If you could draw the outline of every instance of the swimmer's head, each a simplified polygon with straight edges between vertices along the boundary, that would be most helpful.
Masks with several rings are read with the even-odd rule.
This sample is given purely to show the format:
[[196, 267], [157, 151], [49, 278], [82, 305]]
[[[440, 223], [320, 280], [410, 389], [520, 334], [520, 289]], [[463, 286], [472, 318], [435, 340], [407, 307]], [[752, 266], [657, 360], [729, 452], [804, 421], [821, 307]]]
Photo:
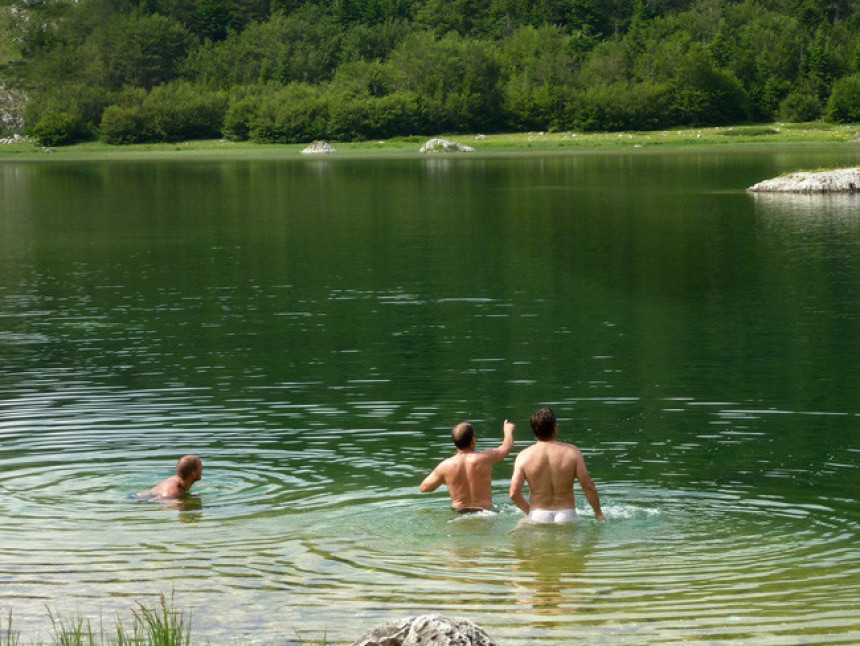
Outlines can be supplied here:
[[471, 447], [475, 439], [475, 432], [472, 425], [464, 422], [459, 424], [452, 429], [452, 438], [455, 445], [458, 449], [467, 449]]
[[184, 482], [191, 484], [201, 479], [203, 472], [203, 467], [201, 459], [195, 455], [185, 455], [177, 462], [177, 476]]
[[539, 440], [552, 440], [557, 424], [554, 412], [548, 408], [543, 408], [536, 411], [530, 419], [530, 423], [536, 438]]

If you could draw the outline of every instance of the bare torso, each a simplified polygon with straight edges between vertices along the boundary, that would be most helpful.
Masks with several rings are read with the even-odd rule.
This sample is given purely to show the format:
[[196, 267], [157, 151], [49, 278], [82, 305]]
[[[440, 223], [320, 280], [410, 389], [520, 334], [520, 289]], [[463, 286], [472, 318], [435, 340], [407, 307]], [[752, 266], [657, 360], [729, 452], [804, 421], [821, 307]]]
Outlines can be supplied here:
[[491, 509], [493, 504], [492, 499], [492, 467], [494, 463], [490, 456], [481, 453], [471, 452], [457, 452], [459, 453], [443, 461], [437, 468], [437, 472], [442, 476], [449, 491], [454, 509]]
[[573, 509], [575, 505], [573, 485], [578, 473], [579, 465], [583, 460], [580, 450], [573, 445], [554, 441], [540, 441], [521, 452], [517, 457], [516, 464], [521, 470], [529, 486], [529, 503], [532, 508], [550, 510]]
[[184, 495], [186, 491], [183, 487], [181, 481], [178, 476], [172, 476], [151, 489], [149, 493], [160, 498], [178, 498]]
[[475, 439], [473, 435], [469, 448], [459, 448], [455, 455], [442, 461], [421, 483], [420, 492], [432, 492], [444, 483], [447, 487], [451, 498], [452, 506], [455, 510], [470, 510], [491, 509], [493, 504], [492, 497], [492, 467], [506, 457], [514, 449], [514, 439], [515, 425], [506, 419], [503, 426], [503, 442], [499, 447], [479, 452], [475, 452]]

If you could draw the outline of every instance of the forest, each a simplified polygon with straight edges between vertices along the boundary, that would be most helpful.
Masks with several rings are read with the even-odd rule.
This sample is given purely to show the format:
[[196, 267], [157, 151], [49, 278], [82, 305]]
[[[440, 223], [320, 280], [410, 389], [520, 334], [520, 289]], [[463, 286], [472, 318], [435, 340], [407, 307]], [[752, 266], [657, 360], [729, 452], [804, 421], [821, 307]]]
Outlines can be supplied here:
[[344, 141], [431, 134], [527, 131], [619, 131], [780, 121], [860, 122], [860, 2], [856, 0], [0, 0], [0, 135], [21, 129], [48, 147], [95, 139], [115, 144], [221, 138], [292, 144], [322, 139]]

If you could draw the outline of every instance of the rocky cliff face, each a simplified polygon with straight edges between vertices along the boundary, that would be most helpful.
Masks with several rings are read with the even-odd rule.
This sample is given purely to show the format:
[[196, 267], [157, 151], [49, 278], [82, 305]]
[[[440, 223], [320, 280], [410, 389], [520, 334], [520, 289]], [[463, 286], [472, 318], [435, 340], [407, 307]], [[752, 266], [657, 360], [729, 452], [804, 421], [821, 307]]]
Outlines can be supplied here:
[[14, 134], [22, 131], [24, 127], [24, 112], [27, 102], [27, 97], [23, 92], [9, 88], [0, 80], [0, 133], [5, 132]]

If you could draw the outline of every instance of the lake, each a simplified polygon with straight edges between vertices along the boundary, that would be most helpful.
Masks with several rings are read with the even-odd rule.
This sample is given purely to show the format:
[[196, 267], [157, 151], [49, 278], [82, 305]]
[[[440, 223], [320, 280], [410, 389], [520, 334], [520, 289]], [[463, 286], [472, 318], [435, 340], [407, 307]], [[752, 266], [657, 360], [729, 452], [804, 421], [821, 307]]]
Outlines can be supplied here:
[[[301, 640], [347, 645], [380, 621], [433, 612], [470, 618], [501, 644], [712, 645], [857, 644], [860, 630], [860, 196], [751, 196], [748, 185], [791, 170], [860, 164], [860, 145], [779, 146], [423, 156], [227, 159], [0, 162], [0, 617], [10, 612], [25, 643], [51, 638], [46, 607], [66, 617], [112, 618], [166, 594], [192, 614], [194, 638], [220, 644]], [[445, 489], [420, 495], [417, 484], [452, 448], [449, 429], [462, 420], [476, 425], [479, 450], [498, 445], [505, 417], [517, 423], [517, 450], [534, 442], [528, 416], [544, 404], [556, 410], [562, 439], [579, 445], [598, 487], [608, 523], [598, 523], [577, 487], [580, 522], [572, 527], [524, 527], [507, 494], [514, 455], [494, 469], [495, 514], [453, 515]], [[201, 455], [206, 473], [182, 508], [128, 499], [170, 475], [184, 452]]]

